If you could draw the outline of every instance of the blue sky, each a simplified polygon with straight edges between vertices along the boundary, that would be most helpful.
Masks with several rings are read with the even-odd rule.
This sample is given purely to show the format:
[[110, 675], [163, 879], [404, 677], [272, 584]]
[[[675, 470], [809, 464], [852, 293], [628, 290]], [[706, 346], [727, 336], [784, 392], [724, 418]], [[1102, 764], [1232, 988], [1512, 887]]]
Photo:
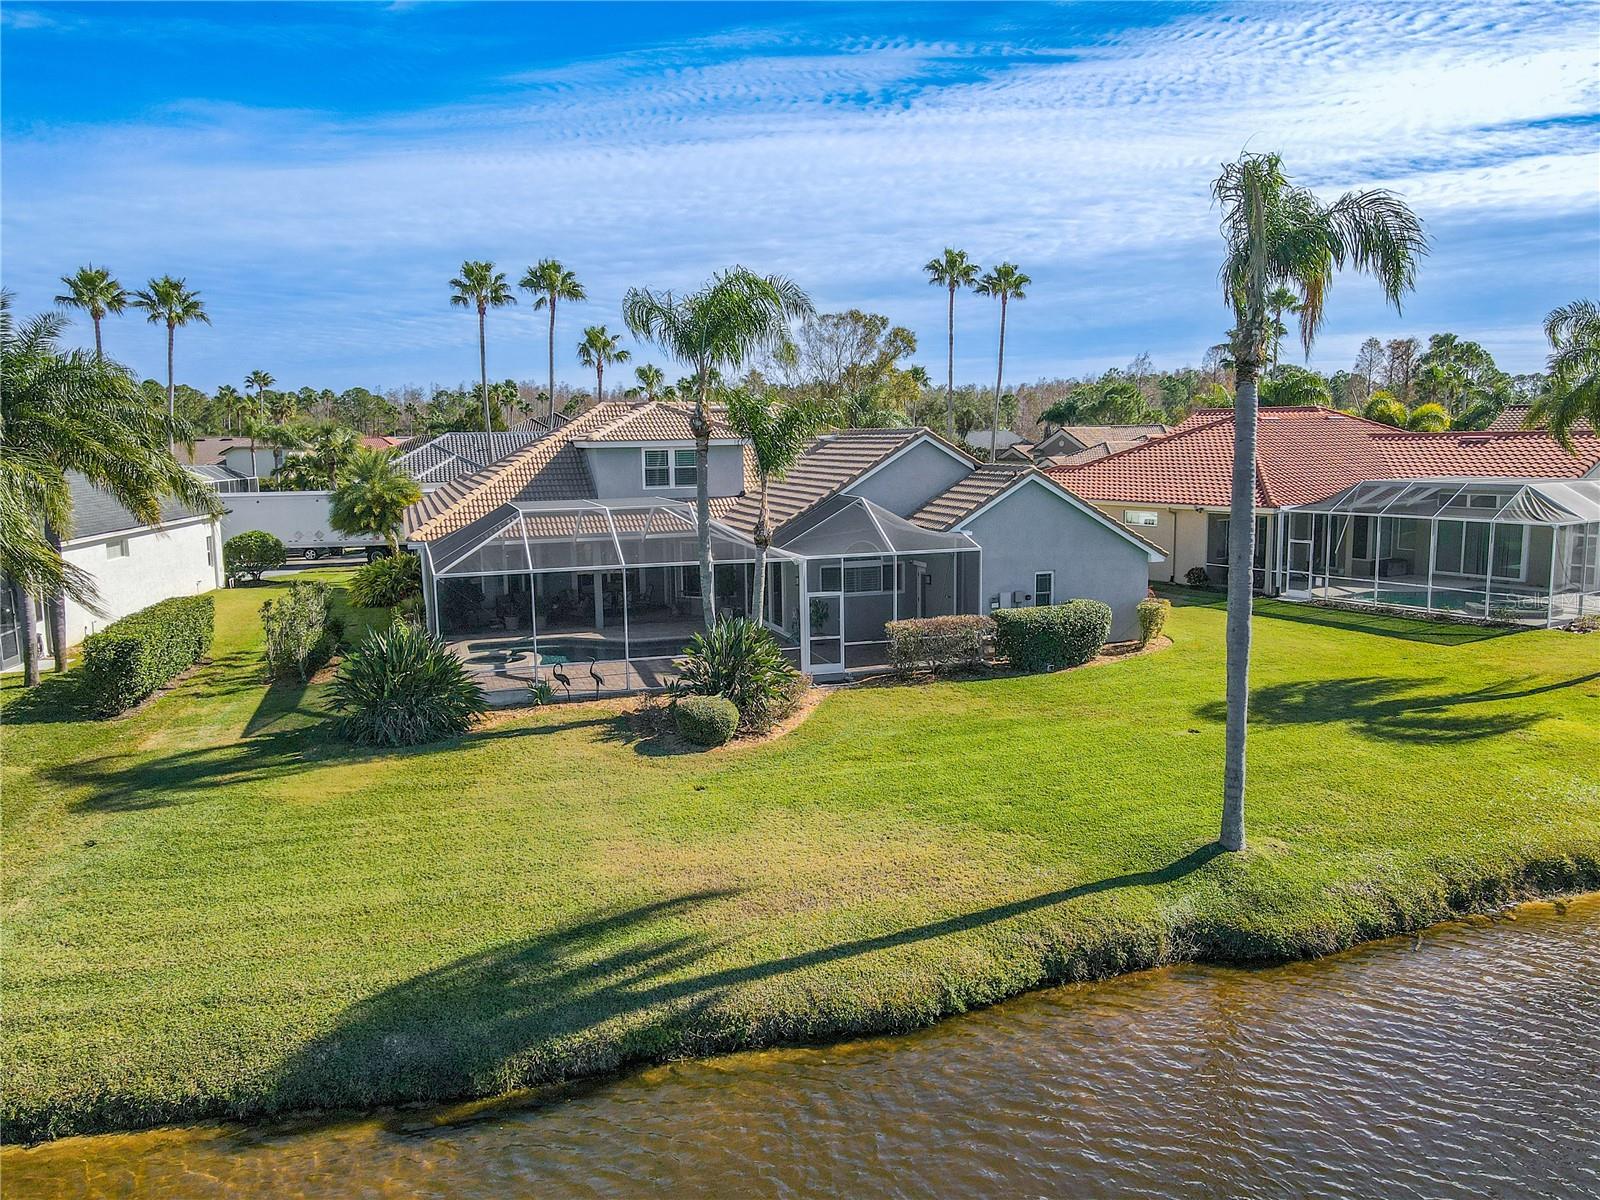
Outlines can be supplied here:
[[[260, 366], [291, 387], [455, 383], [476, 376], [475, 322], [448, 304], [447, 281], [464, 257], [489, 257], [513, 275], [543, 256], [559, 257], [586, 282], [592, 301], [568, 310], [558, 334], [558, 372], [575, 383], [590, 379], [570, 352], [587, 322], [620, 329], [619, 298], [630, 284], [685, 288], [731, 262], [793, 275], [824, 309], [872, 308], [917, 331], [923, 364], [942, 375], [944, 307], [919, 267], [946, 244], [1021, 264], [1035, 283], [1008, 323], [1007, 379], [1097, 371], [1149, 352], [1158, 365], [1195, 364], [1228, 325], [1214, 285], [1219, 242], [1207, 191], [1219, 163], [1244, 148], [1281, 150], [1293, 175], [1329, 198], [1352, 186], [1397, 188], [1424, 217], [1436, 247], [1401, 318], [1385, 310], [1371, 282], [1341, 279], [1313, 365], [1348, 366], [1361, 339], [1451, 330], [1482, 341], [1509, 370], [1537, 369], [1544, 356], [1539, 321], [1552, 306], [1600, 291], [1600, 7], [1592, 5], [707, 5], [59, 5], [10, 0], [0, 14], [4, 150], [0, 267], [23, 312], [48, 306], [60, 275], [87, 261], [110, 266], [130, 289], [155, 273], [179, 274], [204, 293], [214, 324], [180, 333], [179, 379], [210, 389]], [[525, 302], [490, 315], [490, 371], [496, 377], [543, 377], [544, 325]], [[958, 302], [957, 378], [991, 380], [997, 306], [974, 296]], [[164, 374], [163, 335], [130, 314], [107, 324], [107, 350], [149, 375]]]

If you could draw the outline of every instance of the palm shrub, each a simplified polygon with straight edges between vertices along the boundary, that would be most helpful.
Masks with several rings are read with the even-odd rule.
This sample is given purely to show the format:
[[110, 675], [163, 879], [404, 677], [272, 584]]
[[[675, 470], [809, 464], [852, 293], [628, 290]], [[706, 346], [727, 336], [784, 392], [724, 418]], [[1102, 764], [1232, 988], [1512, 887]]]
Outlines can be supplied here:
[[416, 555], [401, 553], [375, 559], [357, 570], [348, 584], [348, 594], [353, 605], [363, 608], [393, 608], [421, 594], [420, 562]]
[[264, 571], [281, 567], [286, 560], [286, 550], [281, 540], [267, 531], [251, 530], [227, 539], [223, 548], [225, 570], [231, 580], [247, 575], [259, 582]]
[[743, 616], [723, 619], [704, 632], [696, 635], [685, 649], [678, 678], [671, 687], [673, 696], [723, 696], [733, 703], [739, 714], [739, 728], [746, 732], [761, 732], [792, 710], [805, 686], [804, 679], [784, 657], [776, 641], [758, 621]]
[[331, 707], [337, 716], [340, 736], [359, 745], [407, 746], [465, 734], [486, 709], [484, 692], [442, 641], [409, 624], [398, 621], [383, 629], [373, 629], [342, 661], [331, 690]]
[[340, 624], [330, 613], [331, 591], [327, 584], [313, 581], [298, 581], [292, 584], [288, 592], [262, 604], [261, 615], [266, 644], [266, 658], [269, 672], [275, 679], [295, 674], [303, 683], [331, 659], [342, 631]]

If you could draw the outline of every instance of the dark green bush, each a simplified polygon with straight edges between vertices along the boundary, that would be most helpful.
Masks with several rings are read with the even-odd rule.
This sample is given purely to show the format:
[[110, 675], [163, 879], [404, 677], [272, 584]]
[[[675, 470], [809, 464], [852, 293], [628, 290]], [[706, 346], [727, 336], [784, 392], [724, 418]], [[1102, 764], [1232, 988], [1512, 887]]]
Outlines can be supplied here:
[[900, 620], [888, 623], [885, 628], [889, 639], [889, 662], [902, 676], [921, 672], [938, 673], [981, 666], [986, 660], [989, 642], [994, 630], [994, 621], [986, 615], [949, 615], [936, 617]]
[[358, 569], [351, 578], [347, 588], [350, 601], [354, 606], [364, 608], [389, 608], [398, 606], [421, 593], [420, 560], [413, 554], [403, 552], [395, 555], [379, 557]]
[[392, 746], [420, 744], [465, 733], [485, 710], [484, 692], [440, 640], [402, 621], [370, 631], [360, 645], [344, 656], [332, 687], [332, 703], [341, 736], [357, 744]]
[[266, 642], [266, 656], [269, 673], [275, 678], [296, 675], [303, 683], [332, 658], [342, 631], [340, 623], [330, 613], [331, 591], [327, 584], [313, 581], [296, 581], [283, 596], [264, 602], [260, 611]]
[[721, 696], [685, 695], [678, 698], [674, 705], [675, 721], [679, 734], [692, 743], [703, 746], [719, 746], [730, 740], [739, 727], [741, 714], [731, 701]]
[[1185, 574], [1185, 581], [1189, 587], [1208, 587], [1212, 581], [1205, 567], [1197, 566], [1188, 569]]
[[114, 622], [101, 631], [86, 638], [83, 647], [84, 686], [94, 708], [104, 716], [125, 711], [208, 654], [213, 637], [214, 601], [210, 595], [167, 599]]
[[1171, 601], [1152, 597], [1140, 602], [1136, 609], [1140, 627], [1139, 646], [1146, 646], [1161, 633], [1171, 609]]
[[739, 727], [748, 732], [762, 732], [791, 711], [806, 688], [803, 679], [789, 663], [771, 634], [758, 622], [750, 618], [736, 617], [722, 620], [690, 642], [680, 663], [680, 676], [670, 689], [675, 696], [724, 696], [733, 703], [739, 714]]
[[265, 570], [282, 567], [286, 560], [285, 547], [280, 539], [265, 531], [253, 530], [236, 535], [225, 542], [223, 549], [225, 571], [230, 580], [247, 575], [258, 582]]
[[997, 610], [994, 614], [997, 652], [1009, 660], [1014, 668], [1023, 671], [1040, 671], [1080, 665], [1095, 657], [1103, 646], [1109, 633], [1112, 617], [1110, 607], [1098, 601], [1080, 599], [1054, 606]]

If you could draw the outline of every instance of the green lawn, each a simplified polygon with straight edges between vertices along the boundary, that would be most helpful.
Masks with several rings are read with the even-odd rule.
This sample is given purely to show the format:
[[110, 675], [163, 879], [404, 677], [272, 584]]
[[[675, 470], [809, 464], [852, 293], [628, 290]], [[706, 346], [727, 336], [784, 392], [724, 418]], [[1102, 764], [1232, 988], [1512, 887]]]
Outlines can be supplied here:
[[639, 734], [614, 704], [509, 716], [456, 743], [404, 753], [354, 752], [328, 740], [321, 690], [263, 686], [256, 612], [267, 588], [219, 593], [216, 661], [137, 714], [108, 723], [74, 720], [70, 676], [24, 702], [8, 684], [4, 756], [4, 1115], [11, 1140], [198, 1117], [482, 1094], [649, 1058], [914, 1025], [1039, 984], [1198, 956], [1245, 958], [1311, 954], [1521, 894], [1600, 887], [1600, 637], [1541, 632], [1504, 635], [1262, 602], [1259, 608], [1247, 854], [1218, 856], [1223, 613], [1215, 603], [1179, 598], [1169, 649], [1111, 665], [1047, 676], [838, 691], [796, 732], [771, 744], [686, 756]]

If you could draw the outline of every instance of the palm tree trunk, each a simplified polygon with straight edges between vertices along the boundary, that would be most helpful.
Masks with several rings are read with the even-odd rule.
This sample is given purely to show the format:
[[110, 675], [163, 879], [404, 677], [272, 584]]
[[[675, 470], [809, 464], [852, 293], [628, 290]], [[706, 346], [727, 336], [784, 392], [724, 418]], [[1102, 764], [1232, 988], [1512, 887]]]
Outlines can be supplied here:
[[954, 302], [956, 289], [953, 283], [949, 287], [947, 322], [947, 415], [946, 427], [947, 437], [952, 443], [956, 440], [956, 433], [953, 391], [953, 351], [954, 347], [953, 330]]
[[103, 360], [103, 352], [101, 332], [101, 317], [95, 316], [93, 321], [95, 336], [96, 356], [97, 360]]
[[[169, 423], [175, 425], [175, 396], [174, 353], [175, 327], [169, 322], [167, 327], [168, 331], [167, 363], [168, 371]], [[169, 439], [170, 447], [175, 449], [175, 431]]]
[[[66, 599], [63, 593], [57, 592], [46, 600], [46, 610], [50, 639], [54, 648], [53, 652], [54, 668], [56, 672], [66, 671], [67, 630], [66, 625]], [[47, 542], [59, 558], [62, 552], [62, 543], [59, 531], [47, 520], [44, 524], [44, 531]]]
[[1233, 476], [1229, 526], [1226, 638], [1226, 714], [1224, 796], [1220, 842], [1225, 850], [1238, 851], [1245, 847], [1244, 805], [1246, 780], [1246, 748], [1255, 530], [1255, 449], [1257, 418], [1257, 364], [1242, 360], [1237, 366]]
[[484, 430], [487, 434], [492, 431], [487, 389], [486, 353], [485, 332], [485, 311], [480, 307], [478, 314], [479, 321], [481, 394], [484, 419]]
[[554, 347], [556, 298], [553, 292], [550, 297], [549, 331], [548, 338], [548, 361], [547, 424], [553, 421], [554, 401]]
[[707, 413], [708, 371], [702, 368], [691, 427], [694, 438], [697, 470], [696, 485], [696, 526], [703, 616], [706, 627], [710, 628], [714, 622], [715, 583], [712, 564], [708, 484], [709, 444], [709, 422]]
[[596, 363], [597, 384], [596, 393], [596, 405], [600, 404], [603, 400], [603, 361], [597, 358]]
[[1004, 350], [1007, 303], [1007, 298], [1002, 294], [1000, 321], [997, 376], [991, 432], [990, 461], [994, 462], [997, 457], [997, 437], [1000, 414], [1000, 402], [1003, 374]]
[[24, 671], [24, 687], [37, 687], [41, 678], [38, 648], [38, 627], [34, 599], [24, 588], [18, 587], [16, 593], [19, 604], [18, 612], [21, 647]]
[[755, 549], [755, 576], [752, 601], [753, 617], [758, 623], [764, 621], [765, 583], [765, 574], [767, 551], [771, 539], [768, 518], [768, 476], [762, 472], [759, 477], [759, 500], [758, 515], [753, 537]]

